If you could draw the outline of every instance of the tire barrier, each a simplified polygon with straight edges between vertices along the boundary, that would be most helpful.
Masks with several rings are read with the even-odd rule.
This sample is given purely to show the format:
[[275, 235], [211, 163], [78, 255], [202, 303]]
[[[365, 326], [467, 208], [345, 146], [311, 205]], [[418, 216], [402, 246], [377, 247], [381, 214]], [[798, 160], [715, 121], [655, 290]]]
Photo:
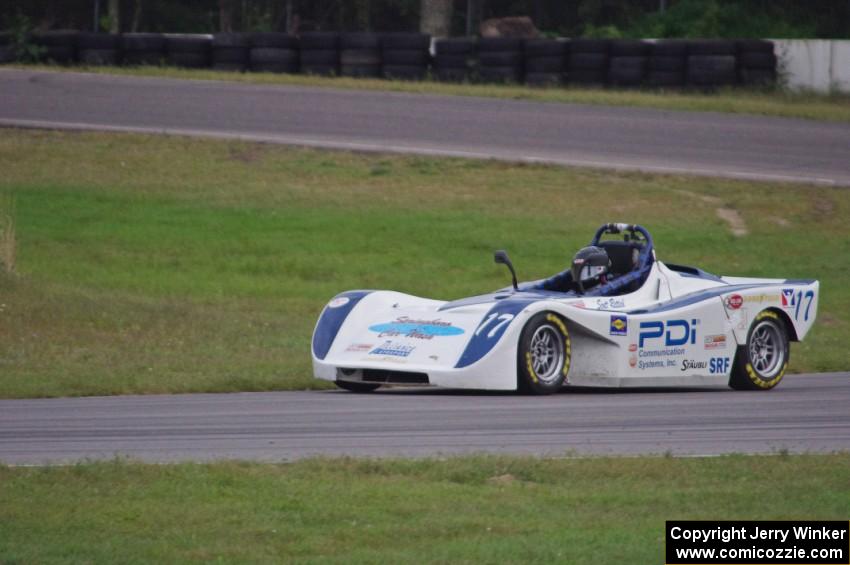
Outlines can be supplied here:
[[534, 86], [558, 86], [567, 82], [567, 59], [569, 52], [569, 42], [555, 39], [534, 39], [525, 41], [524, 52], [525, 83]]
[[686, 78], [687, 60], [687, 44], [686, 40], [671, 39], [655, 41], [650, 47], [650, 55], [648, 61], [648, 71], [646, 79], [646, 84], [651, 87], [662, 88], [678, 88], [684, 86]]
[[443, 82], [466, 82], [470, 81], [477, 65], [477, 44], [475, 38], [461, 38], [441, 39], [436, 41], [434, 46], [435, 54], [433, 64], [433, 74], [436, 79]]
[[205, 68], [210, 66], [210, 56], [212, 36], [188, 35], [173, 34], [175, 35], [165, 35], [166, 49], [166, 63], [171, 66], [186, 68]]
[[241, 33], [219, 33], [213, 35], [211, 45], [211, 54], [212, 68], [216, 70], [234, 72], [242, 72], [247, 70], [249, 58], [249, 52], [251, 44], [249, 35]]
[[298, 38], [289, 34], [279, 33], [256, 33], [251, 36], [251, 45], [249, 56], [250, 70], [257, 72], [286, 73], [292, 74], [298, 72], [300, 62]]
[[0, 32], [0, 64], [6, 64], [15, 62], [16, 56], [13, 45], [13, 35], [9, 32]]
[[78, 35], [77, 42], [78, 49], [77, 53], [79, 62], [85, 65], [92, 66], [113, 66], [121, 63], [121, 40], [120, 36], [100, 33], [87, 33], [83, 32]]
[[478, 42], [478, 64], [477, 75], [480, 81], [487, 83], [523, 83], [523, 40], [516, 38], [498, 38], [481, 38]]
[[340, 75], [345, 77], [364, 78], [376, 78], [381, 76], [381, 61], [380, 38], [377, 34], [353, 32], [340, 34]]
[[300, 67], [302, 73], [323, 76], [334, 76], [339, 74], [339, 34], [334, 32], [309, 32], [301, 35], [300, 40]]
[[737, 55], [739, 79], [741, 84], [752, 87], [770, 87], [776, 85], [777, 75], [777, 58], [774, 52], [774, 45], [770, 41], [754, 39], [755, 40], [741, 40], [737, 42], [738, 51]]
[[608, 73], [608, 85], [622, 87], [639, 87], [645, 83], [647, 73], [651, 44], [640, 40], [613, 40], [610, 45], [610, 53]]
[[413, 33], [388, 33], [381, 36], [381, 54], [382, 76], [389, 79], [412, 80], [422, 80], [426, 78], [431, 57], [429, 51], [431, 41], [430, 35]]
[[710, 89], [718, 87], [729, 86], [737, 84], [736, 42], [723, 40], [694, 40], [687, 43], [687, 84], [691, 86]]
[[[131, 33], [116, 35], [59, 30], [35, 33], [26, 42], [39, 47], [42, 60], [56, 64], [113, 65], [167, 65], [188, 68], [212, 68], [216, 70], [311, 74], [315, 75], [423, 80], [429, 76], [443, 82], [524, 83], [535, 86], [610, 86], [620, 88], [691, 88], [708, 91], [726, 86], [771, 87], [777, 84], [777, 58], [771, 40], [669, 39], [653, 40], [474, 38], [470, 37], [439, 39], [432, 44], [430, 35], [418, 33], [361, 33], [305, 32], [298, 37], [283, 33], [225, 33], [210, 35]], [[18, 52], [13, 33], [0, 31], [0, 63], [13, 63]]]
[[77, 58], [77, 41], [79, 32], [67, 30], [58, 30], [54, 31], [38, 32], [33, 34], [31, 39], [32, 43], [43, 49], [43, 59], [49, 62], [62, 65], [67, 65], [76, 62]]
[[165, 38], [162, 34], [148, 33], [128, 33], [121, 36], [121, 44], [122, 60], [125, 65], [135, 66], [146, 65], [161, 65], [166, 56], [165, 45]]
[[569, 83], [582, 86], [592, 86], [596, 87], [605, 85], [607, 80], [610, 41], [597, 39], [575, 39], [570, 42], [570, 50], [568, 71], [569, 75]]

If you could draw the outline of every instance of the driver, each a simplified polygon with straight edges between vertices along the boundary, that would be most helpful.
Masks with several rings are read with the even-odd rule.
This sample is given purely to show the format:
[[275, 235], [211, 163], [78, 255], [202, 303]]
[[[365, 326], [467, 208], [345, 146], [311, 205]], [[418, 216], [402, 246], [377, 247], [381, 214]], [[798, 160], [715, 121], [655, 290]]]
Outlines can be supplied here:
[[590, 246], [580, 249], [573, 258], [571, 270], [573, 280], [579, 292], [583, 293], [597, 284], [604, 284], [608, 282], [608, 276], [610, 265], [610, 260], [605, 250], [596, 246]]

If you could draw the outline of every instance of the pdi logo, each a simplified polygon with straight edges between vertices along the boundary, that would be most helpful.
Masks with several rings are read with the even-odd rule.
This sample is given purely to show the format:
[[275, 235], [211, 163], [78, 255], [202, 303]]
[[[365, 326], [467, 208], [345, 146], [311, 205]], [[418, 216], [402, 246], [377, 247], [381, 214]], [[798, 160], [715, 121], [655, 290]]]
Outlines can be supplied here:
[[639, 343], [639, 347], [643, 349], [645, 341], [663, 337], [665, 346], [677, 346], [696, 343], [696, 327], [700, 321], [697, 318], [690, 321], [679, 319], [677, 320], [668, 320], [666, 323], [662, 321], [649, 321], [640, 323]]

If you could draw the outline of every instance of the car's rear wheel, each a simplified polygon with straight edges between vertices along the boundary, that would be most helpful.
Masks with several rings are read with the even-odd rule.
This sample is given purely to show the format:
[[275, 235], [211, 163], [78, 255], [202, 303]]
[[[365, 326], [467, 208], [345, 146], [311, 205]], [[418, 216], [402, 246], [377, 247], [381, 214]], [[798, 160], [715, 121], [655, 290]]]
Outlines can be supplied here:
[[336, 380], [335, 383], [338, 387], [351, 392], [362, 393], [372, 392], [381, 386], [380, 384], [349, 381], [340, 380]]
[[558, 391], [564, 383], [569, 370], [571, 353], [571, 344], [568, 330], [562, 318], [553, 312], [542, 312], [532, 317], [522, 331], [519, 343], [517, 366], [517, 385], [519, 390], [533, 394], [551, 394]]
[[737, 390], [767, 390], [776, 386], [784, 376], [789, 361], [790, 353], [789, 341], [787, 328], [776, 312], [765, 310], [757, 315], [749, 331], [746, 344], [738, 348], [729, 383], [730, 387]]

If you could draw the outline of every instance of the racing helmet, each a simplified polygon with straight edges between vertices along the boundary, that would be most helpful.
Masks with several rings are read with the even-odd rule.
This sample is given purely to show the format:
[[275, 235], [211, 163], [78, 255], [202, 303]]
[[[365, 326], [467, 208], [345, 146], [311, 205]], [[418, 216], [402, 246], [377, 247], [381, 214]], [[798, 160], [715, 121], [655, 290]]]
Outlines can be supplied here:
[[588, 288], [605, 281], [610, 265], [610, 260], [605, 250], [596, 246], [589, 246], [579, 250], [573, 258], [571, 270], [573, 281], [577, 284], [580, 291], [583, 292]]

